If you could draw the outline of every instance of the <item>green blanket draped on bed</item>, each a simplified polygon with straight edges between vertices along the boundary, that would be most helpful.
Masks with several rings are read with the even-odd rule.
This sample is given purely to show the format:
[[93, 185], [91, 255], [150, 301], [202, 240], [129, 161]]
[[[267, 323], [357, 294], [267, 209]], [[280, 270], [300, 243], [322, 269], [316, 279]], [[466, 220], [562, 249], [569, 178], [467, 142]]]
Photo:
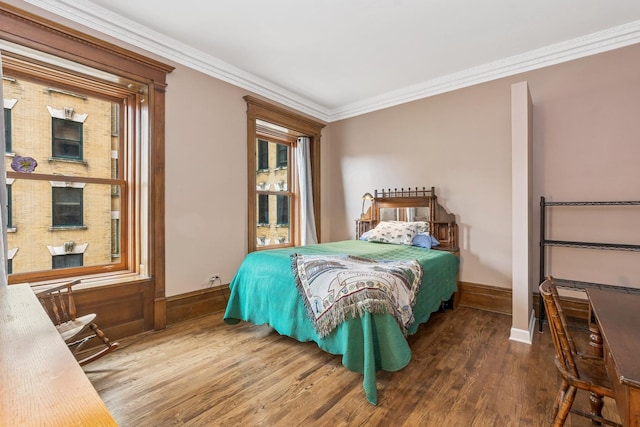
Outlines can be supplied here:
[[342, 364], [350, 370], [364, 375], [363, 385], [368, 401], [377, 405], [377, 393], [375, 375], [377, 370], [396, 371], [408, 365], [411, 358], [411, 351], [405, 336], [392, 315], [365, 313], [362, 317], [350, 319], [338, 325], [334, 331], [324, 337], [320, 337], [308, 315], [307, 310], [297, 290], [291, 267], [291, 257], [293, 253], [316, 255], [348, 254], [378, 260], [418, 260], [424, 272], [413, 309], [414, 322], [408, 327], [407, 334], [414, 334], [421, 323], [426, 322], [432, 313], [439, 309], [442, 301], [447, 301], [456, 290], [456, 281], [459, 261], [457, 257], [449, 252], [423, 249], [409, 246], [349, 240], [345, 241], [300, 247], [259, 251], [248, 254], [230, 284], [230, 297], [224, 317], [226, 323], [235, 324], [242, 320], [256, 324], [268, 324], [278, 332], [302, 342], [313, 341], [322, 349], [332, 354], [342, 355]]

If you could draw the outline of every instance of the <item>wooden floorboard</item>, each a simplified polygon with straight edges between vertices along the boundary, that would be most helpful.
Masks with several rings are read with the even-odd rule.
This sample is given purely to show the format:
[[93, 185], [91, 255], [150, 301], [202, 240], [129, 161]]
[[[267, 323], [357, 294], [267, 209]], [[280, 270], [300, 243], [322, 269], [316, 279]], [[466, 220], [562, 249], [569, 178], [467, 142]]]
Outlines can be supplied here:
[[[220, 313], [173, 324], [165, 330], [120, 340], [121, 347], [115, 352], [83, 368], [116, 420], [122, 426], [325, 426], [544, 426], [556, 395], [558, 384], [553, 359], [553, 344], [546, 325], [543, 333], [535, 332], [533, 345], [509, 341], [511, 316], [461, 306], [454, 311], [438, 312], [409, 339], [413, 354], [410, 364], [398, 372], [377, 372], [379, 404], [374, 407], [367, 402], [362, 386], [362, 375], [348, 371], [341, 363], [341, 357], [325, 353], [313, 343], [301, 343], [275, 333], [269, 327], [242, 323], [232, 326], [224, 324]], [[571, 414], [565, 425], [569, 427], [592, 425], [587, 419]], [[573, 407], [588, 411], [588, 395], [579, 392]], [[605, 416], [619, 420], [614, 403], [608, 399], [605, 404]], [[573, 332], [577, 341], [586, 346], [587, 330], [578, 328]]]

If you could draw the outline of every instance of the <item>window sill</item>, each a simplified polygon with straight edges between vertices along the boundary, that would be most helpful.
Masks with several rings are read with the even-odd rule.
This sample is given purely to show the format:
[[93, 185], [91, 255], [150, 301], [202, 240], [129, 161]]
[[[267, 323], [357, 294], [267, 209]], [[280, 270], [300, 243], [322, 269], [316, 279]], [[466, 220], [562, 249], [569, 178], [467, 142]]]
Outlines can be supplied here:
[[49, 227], [49, 231], [55, 231], [74, 230], [86, 230], [88, 227], [85, 225], [81, 225], [79, 226], [55, 226]]
[[48, 157], [48, 162], [61, 162], [68, 163], [81, 164], [85, 166], [88, 166], [88, 162], [86, 160], [80, 159], [67, 158], [57, 157], [50, 157], [49, 159]]
[[84, 276], [75, 276], [67, 278], [62, 278], [54, 280], [27, 282], [31, 287], [39, 287], [62, 283], [71, 280], [80, 279], [82, 282], [74, 286], [74, 289], [85, 289], [108, 286], [127, 284], [133, 285], [137, 283], [152, 280], [150, 276], [132, 272], [124, 272], [119, 274], [108, 273], [96, 275]]

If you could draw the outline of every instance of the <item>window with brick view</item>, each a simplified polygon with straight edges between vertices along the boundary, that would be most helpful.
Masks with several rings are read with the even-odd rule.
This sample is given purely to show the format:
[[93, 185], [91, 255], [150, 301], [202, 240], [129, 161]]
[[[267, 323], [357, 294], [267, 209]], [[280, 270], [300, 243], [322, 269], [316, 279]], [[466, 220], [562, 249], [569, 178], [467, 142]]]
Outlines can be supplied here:
[[299, 228], [299, 192], [296, 173], [295, 152], [298, 136], [309, 136], [311, 143], [311, 173], [313, 177], [314, 212], [316, 217], [316, 232], [320, 235], [320, 133], [324, 125], [294, 112], [275, 106], [253, 97], [246, 95], [247, 112], [248, 180], [249, 184], [248, 205], [248, 247], [250, 251], [275, 247], [294, 246], [300, 243]]
[[31, 173], [13, 173], [11, 187], [12, 227], [7, 237], [9, 248], [12, 252], [12, 275], [27, 277], [46, 274], [48, 278], [55, 273], [46, 271], [83, 267], [89, 271], [99, 271], [106, 266], [118, 269], [126, 268], [119, 251], [123, 237], [119, 222], [114, 222], [127, 208], [121, 195], [127, 193], [130, 183], [117, 177], [123, 176], [121, 169], [126, 167], [127, 155], [122, 155], [125, 142], [119, 138], [120, 132], [112, 132], [112, 124], [124, 121], [111, 116], [120, 114], [133, 99], [112, 100], [100, 94], [89, 93], [85, 88], [60, 88], [53, 82], [43, 82], [19, 74], [12, 76], [9, 67], [3, 72], [10, 78], [3, 80], [4, 97], [16, 100], [11, 111], [12, 151], [5, 156], [6, 170], [11, 171], [11, 161], [19, 156], [31, 157], [37, 161], [37, 168]]
[[[6, 240], [17, 238], [8, 247], [9, 283], [56, 281], [80, 278], [88, 282], [87, 297], [92, 301], [138, 301], [132, 310], [118, 313], [118, 321], [132, 333], [164, 328], [166, 324], [165, 269], [165, 173], [165, 117], [166, 77], [175, 67], [130, 50], [123, 44], [114, 44], [5, 3], [0, 3], [0, 52], [3, 70], [3, 89], [12, 84], [41, 84], [41, 96], [50, 100], [38, 106], [42, 126], [22, 130], [26, 138], [19, 149], [16, 123], [20, 101], [18, 97], [4, 93], [4, 108], [11, 109], [11, 150], [5, 154], [6, 181], [12, 188], [12, 226]], [[82, 226], [53, 226], [53, 188], [82, 189]], [[19, 156], [29, 156], [38, 159], [38, 165], [32, 173], [15, 173], [9, 165]], [[62, 134], [64, 140], [54, 153], [53, 119], [73, 122], [74, 132]], [[26, 266], [29, 246], [38, 250], [38, 265]], [[25, 218], [29, 209], [38, 211], [38, 225], [26, 226]], [[36, 157], [31, 150], [36, 147], [48, 149]], [[91, 235], [99, 232], [102, 239]]]
[[[112, 76], [105, 80], [105, 73], [65, 59], [43, 54], [0, 40], [2, 44], [4, 116], [10, 118], [10, 146], [5, 155], [11, 212], [7, 239], [12, 272], [8, 281], [15, 282], [46, 280], [110, 272], [135, 271], [132, 254], [143, 260], [143, 255], [135, 252], [140, 246], [135, 239], [147, 236], [134, 230], [139, 208], [147, 209], [144, 195], [136, 191], [133, 157], [148, 163], [149, 158], [143, 145], [148, 136], [146, 128], [136, 128], [134, 124], [147, 117], [148, 87], [142, 83]], [[38, 166], [30, 173], [11, 170], [12, 161], [22, 157], [34, 158]], [[48, 64], [42, 61], [43, 56], [49, 59]]]

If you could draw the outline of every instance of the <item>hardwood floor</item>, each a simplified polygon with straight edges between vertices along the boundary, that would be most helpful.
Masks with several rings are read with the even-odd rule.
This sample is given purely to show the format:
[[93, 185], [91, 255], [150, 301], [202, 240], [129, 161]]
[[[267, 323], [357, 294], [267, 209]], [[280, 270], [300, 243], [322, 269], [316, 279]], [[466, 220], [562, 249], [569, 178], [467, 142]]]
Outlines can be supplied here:
[[[121, 340], [121, 349], [85, 367], [85, 371], [115, 418], [121, 426], [162, 426], [177, 425], [200, 426], [382, 426], [544, 426], [557, 392], [557, 378], [553, 361], [553, 346], [547, 326], [542, 334], [536, 331], [533, 346], [508, 340], [512, 321], [510, 316], [464, 307], [436, 314], [410, 339], [413, 355], [410, 365], [397, 372], [377, 372], [379, 403], [374, 407], [366, 401], [362, 385], [363, 377], [344, 368], [339, 357], [322, 352], [314, 343], [301, 343], [279, 335], [267, 327], [243, 323], [233, 326], [224, 325], [221, 313], [179, 323], [164, 330]], [[592, 425], [587, 419], [571, 414], [565, 425], [569, 427]], [[606, 399], [604, 415], [619, 421], [614, 402]], [[573, 407], [588, 411], [588, 396], [579, 393]], [[587, 332], [581, 329], [574, 331], [576, 340], [586, 344]]]

